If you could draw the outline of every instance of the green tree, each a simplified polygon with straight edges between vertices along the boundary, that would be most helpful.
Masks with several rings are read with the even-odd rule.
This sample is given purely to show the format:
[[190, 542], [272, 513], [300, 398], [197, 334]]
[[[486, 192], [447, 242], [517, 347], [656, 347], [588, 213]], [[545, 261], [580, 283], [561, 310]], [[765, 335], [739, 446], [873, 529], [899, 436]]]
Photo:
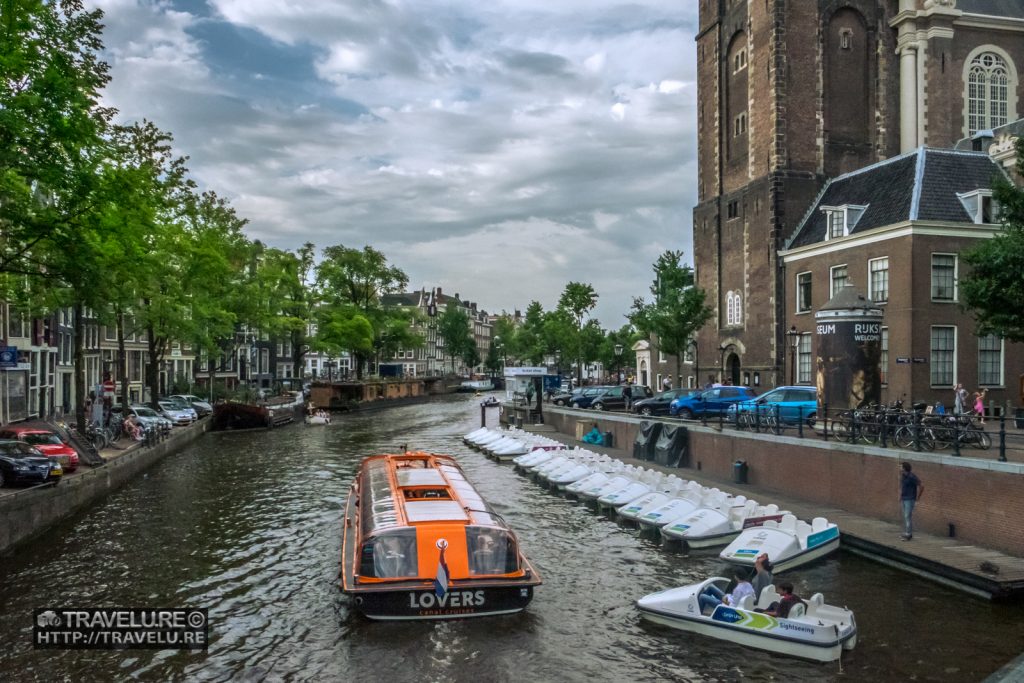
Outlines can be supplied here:
[[471, 348], [475, 351], [475, 344], [470, 331], [470, 319], [463, 309], [457, 302], [447, 303], [444, 311], [437, 317], [438, 333], [443, 341], [446, 355], [450, 356], [452, 363], [452, 373], [456, 372], [456, 359], [465, 357]]
[[544, 327], [546, 315], [542, 306], [538, 301], [532, 301], [528, 306], [525, 312], [522, 324], [514, 335], [510, 355], [514, 355], [519, 360], [535, 365], [542, 361], [545, 351], [545, 336]]
[[484, 367], [492, 377], [498, 375], [502, 370], [502, 358], [498, 351], [498, 343], [492, 340], [489, 345], [486, 357], [484, 360]]
[[[316, 283], [322, 320], [337, 330], [343, 329], [351, 333], [346, 335], [328, 334], [323, 340], [351, 353], [355, 364], [357, 378], [362, 378], [364, 365], [373, 356], [375, 345], [389, 327], [387, 322], [393, 318], [382, 304], [383, 295], [403, 292], [408, 284], [408, 276], [398, 267], [389, 265], [384, 254], [368, 246], [358, 249], [337, 245], [324, 248], [323, 259], [316, 269]], [[369, 325], [372, 334], [368, 347], [364, 342], [365, 323]], [[340, 339], [350, 339], [354, 345], [350, 348], [337, 345]], [[347, 315], [351, 324], [344, 323]]]
[[[963, 254], [963, 260], [969, 267], [967, 274], [960, 279], [959, 285], [965, 307], [972, 312], [977, 323], [979, 335], [995, 334], [1012, 342], [1024, 342], [1024, 279], [1021, 275], [1024, 271], [1024, 189], [1015, 186], [1001, 176], [994, 183], [993, 197], [999, 204], [1002, 227], [992, 239], [984, 240], [977, 246]], [[1024, 174], [1024, 139], [1017, 139], [1016, 146], [1018, 172]]]
[[677, 368], [681, 366], [681, 357], [699, 329], [711, 319], [713, 311], [706, 303], [706, 293], [696, 286], [692, 269], [682, 262], [683, 252], [669, 250], [660, 255], [653, 265], [655, 277], [650, 289], [654, 302], [648, 303], [642, 298], [634, 298], [629, 320], [638, 330], [647, 335], [656, 335], [658, 346], [664, 353], [675, 356]]
[[582, 334], [586, 315], [596, 306], [598, 295], [590, 284], [575, 282], [568, 282], [559, 300], [558, 308], [566, 312], [572, 316], [575, 338], [569, 341], [578, 364], [577, 371], [577, 379], [582, 385], [582, 372], [584, 363], [588, 362], [584, 357], [585, 353]]

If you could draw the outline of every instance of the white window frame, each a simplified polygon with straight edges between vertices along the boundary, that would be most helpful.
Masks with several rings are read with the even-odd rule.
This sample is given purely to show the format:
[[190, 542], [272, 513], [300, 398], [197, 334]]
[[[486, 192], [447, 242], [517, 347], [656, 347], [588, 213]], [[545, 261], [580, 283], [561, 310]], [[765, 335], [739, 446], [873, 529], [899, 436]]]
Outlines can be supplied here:
[[[868, 298], [875, 303], [880, 304], [884, 304], [888, 302], [889, 294], [889, 258], [886, 256], [868, 260]], [[877, 272], [885, 272], [885, 299], [880, 299], [876, 298], [874, 277], [872, 276]], [[873, 264], [879, 263], [885, 261], [885, 269], [873, 270]]]
[[[1014, 62], [1009, 53], [996, 45], [984, 45], [976, 48], [965, 58], [962, 77], [963, 89], [963, 113], [964, 137], [971, 137], [981, 130], [990, 130], [1017, 119], [1017, 104], [1018, 76]], [[984, 64], [985, 55], [990, 55], [1001, 63]], [[1000, 82], [999, 69], [1003, 71]]]
[[[958, 328], [954, 325], [934, 325], [929, 328], [929, 380], [931, 388], [952, 388], [958, 375], [957, 364], [958, 334]], [[939, 349], [940, 353], [950, 353], [950, 370], [947, 382], [945, 377], [940, 377], [937, 383], [936, 370], [939, 366], [936, 360], [936, 351], [934, 343], [934, 332], [938, 329], [952, 330], [952, 349]]]
[[[959, 255], [955, 253], [937, 252], [932, 252], [930, 260], [930, 276], [929, 280], [930, 294], [930, 298], [933, 303], [954, 303], [958, 302], [958, 283]], [[953, 259], [952, 298], [937, 298], [935, 295], [935, 259], [936, 256], [945, 257], [950, 257]]]
[[[992, 190], [988, 189], [980, 189], [965, 193], [957, 193], [958, 198], [974, 224], [983, 225], [989, 225], [996, 224], [999, 211], [998, 201], [994, 200]], [[986, 205], [988, 209], [988, 220], [986, 220]]]
[[836, 284], [835, 271], [841, 268], [845, 270], [843, 285], [844, 286], [849, 283], [849, 271], [848, 264], [840, 264], [830, 267], [829, 274], [830, 272], [830, 299], [835, 296], [838, 291]]
[[797, 363], [796, 380], [797, 384], [809, 384], [813, 381], [812, 362], [812, 334], [801, 334], [798, 341], [797, 356]]
[[[809, 299], [813, 299], [813, 275], [811, 271], [805, 271], [796, 275], [796, 286], [795, 313], [800, 314], [809, 313], [812, 308], [812, 304], [810, 300], [802, 303], [801, 298], [802, 289], [801, 286], [801, 277], [802, 279], [805, 275], [809, 285], [810, 294]], [[807, 304], [804, 306], [801, 304]]]
[[[825, 241], [842, 238], [850, 235], [869, 205], [859, 205], [846, 204], [837, 206], [823, 206], [819, 209], [826, 215], [826, 224]], [[839, 230], [835, 230], [838, 225]]]
[[[986, 337], [978, 337], [978, 356], [977, 360], [978, 382], [978, 386], [993, 388], [1005, 386], [1005, 339], [1000, 338], [996, 335], [989, 335]], [[999, 342], [998, 355], [998, 377], [996, 383], [984, 381], [984, 377], [982, 371], [982, 357], [983, 349], [981, 348], [982, 340], [991, 337], [997, 338]], [[996, 350], [984, 350], [984, 352], [990, 353]]]

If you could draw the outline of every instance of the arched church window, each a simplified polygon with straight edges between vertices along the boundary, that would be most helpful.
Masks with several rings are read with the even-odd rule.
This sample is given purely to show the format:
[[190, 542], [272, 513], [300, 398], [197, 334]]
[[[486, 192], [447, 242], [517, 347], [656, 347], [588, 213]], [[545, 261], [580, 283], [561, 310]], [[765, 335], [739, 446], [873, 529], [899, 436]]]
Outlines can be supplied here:
[[982, 52], [972, 59], [968, 68], [967, 79], [968, 135], [972, 135], [981, 130], [989, 130], [1004, 125], [1008, 122], [1010, 107], [1010, 70], [1005, 59], [994, 52]]

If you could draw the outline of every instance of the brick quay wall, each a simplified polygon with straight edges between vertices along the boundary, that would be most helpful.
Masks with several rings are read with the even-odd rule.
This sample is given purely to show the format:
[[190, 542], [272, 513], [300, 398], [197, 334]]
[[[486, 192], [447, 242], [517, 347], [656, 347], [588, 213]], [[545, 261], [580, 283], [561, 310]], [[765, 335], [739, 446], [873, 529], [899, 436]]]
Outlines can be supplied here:
[[[716, 427], [685, 422], [689, 435], [689, 462], [679, 473], [684, 479], [687, 469], [699, 471], [712, 478], [730, 480], [735, 462], [742, 459], [749, 465], [748, 484], [779, 494], [881, 520], [899, 523], [901, 514], [898, 498], [898, 475], [902, 461], [909, 461], [926, 488], [914, 514], [915, 529], [945, 537], [954, 524], [956, 539], [1024, 557], [1024, 463], [908, 451], [729, 430], [721, 433]], [[601, 432], [612, 432], [615, 446], [630, 453], [641, 419], [624, 415], [578, 411], [545, 406], [544, 421], [564, 434], [576, 435], [579, 421], [587, 432], [596, 423]]]
[[170, 454], [179, 451], [206, 432], [211, 422], [208, 418], [188, 427], [174, 429], [167, 439], [151, 447], [136, 447], [111, 459], [103, 467], [93, 468], [82, 466], [86, 471], [68, 477], [56, 486], [42, 486], [19, 490], [5, 489], [0, 497], [0, 535], [0, 553], [4, 553], [62, 520], [79, 512], [88, 505], [136, 478], [144, 471]]

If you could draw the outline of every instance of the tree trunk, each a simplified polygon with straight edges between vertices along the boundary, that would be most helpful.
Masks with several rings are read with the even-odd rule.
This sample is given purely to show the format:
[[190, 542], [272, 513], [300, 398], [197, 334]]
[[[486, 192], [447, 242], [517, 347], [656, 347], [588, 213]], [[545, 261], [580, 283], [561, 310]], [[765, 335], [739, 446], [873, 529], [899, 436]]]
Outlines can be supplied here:
[[117, 370], [121, 385], [120, 396], [121, 403], [124, 407], [129, 405], [129, 393], [128, 386], [129, 382], [127, 366], [127, 352], [125, 346], [124, 315], [123, 311], [118, 311], [117, 318], [118, 370]]
[[83, 306], [81, 302], [73, 304], [74, 351], [74, 381], [77, 395], [75, 408], [76, 424], [79, 434], [85, 434], [86, 426], [86, 420], [85, 401], [88, 394], [85, 378], [84, 347], [84, 335]]
[[155, 332], [152, 325], [148, 325], [147, 330], [148, 361], [146, 364], [146, 385], [150, 391], [150, 400], [149, 404], [155, 411], [158, 407], [157, 401], [159, 394], [159, 365], [162, 360], [162, 348], [158, 354], [161, 345], [156, 338]]

